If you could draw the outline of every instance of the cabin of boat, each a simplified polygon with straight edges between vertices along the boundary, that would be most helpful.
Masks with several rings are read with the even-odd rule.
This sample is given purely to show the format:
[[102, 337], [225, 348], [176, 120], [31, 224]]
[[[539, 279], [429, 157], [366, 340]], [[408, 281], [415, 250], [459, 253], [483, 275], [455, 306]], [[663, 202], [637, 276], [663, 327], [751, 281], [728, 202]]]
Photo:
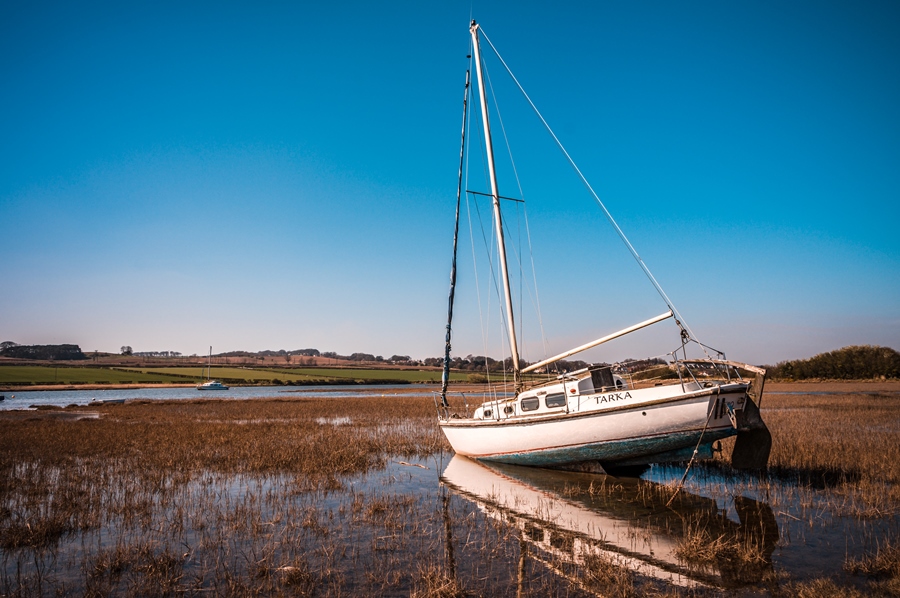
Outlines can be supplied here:
[[579, 399], [584, 396], [621, 390], [630, 398], [626, 381], [621, 376], [612, 373], [610, 366], [595, 366], [559, 376], [556, 382], [547, 383], [524, 392], [513, 398], [485, 402], [474, 412], [473, 419], [507, 419], [520, 416], [566, 413], [583, 408]]
[[751, 383], [741, 379], [736, 369], [726, 366], [722, 379], [699, 379], [693, 376], [689, 379], [664, 385], [658, 382], [643, 385], [628, 380], [613, 372], [611, 366], [603, 365], [586, 368], [559, 376], [556, 381], [545, 383], [522, 392], [513, 397], [499, 399], [483, 402], [473, 413], [471, 420], [489, 420], [498, 421], [587, 412], [613, 410], [624, 407], [633, 407], [637, 404], [657, 403], [697, 393], [708, 394], [713, 390], [718, 397], [728, 397], [729, 403], [719, 407], [719, 420], [728, 414], [733, 421], [735, 411], [740, 412], [744, 405], [744, 397]]

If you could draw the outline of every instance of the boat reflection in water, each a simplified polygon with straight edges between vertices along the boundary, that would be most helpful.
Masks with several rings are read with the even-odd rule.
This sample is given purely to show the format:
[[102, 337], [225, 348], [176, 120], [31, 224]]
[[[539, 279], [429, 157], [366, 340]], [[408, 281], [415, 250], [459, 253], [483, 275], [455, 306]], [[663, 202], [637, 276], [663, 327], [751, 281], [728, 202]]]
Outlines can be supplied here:
[[626, 567], [645, 581], [660, 581], [681, 586], [708, 586], [731, 588], [758, 583], [771, 568], [771, 556], [779, 537], [777, 523], [769, 505], [738, 496], [733, 501], [733, 514], [719, 508], [715, 500], [690, 494], [682, 490], [667, 507], [673, 492], [671, 488], [643, 480], [476, 461], [457, 455], [448, 464], [441, 477], [441, 482], [455, 493], [475, 503], [486, 515], [518, 528], [529, 557], [543, 562], [559, 573], [567, 574], [564, 569], [594, 563], [599, 558], [615, 566]]

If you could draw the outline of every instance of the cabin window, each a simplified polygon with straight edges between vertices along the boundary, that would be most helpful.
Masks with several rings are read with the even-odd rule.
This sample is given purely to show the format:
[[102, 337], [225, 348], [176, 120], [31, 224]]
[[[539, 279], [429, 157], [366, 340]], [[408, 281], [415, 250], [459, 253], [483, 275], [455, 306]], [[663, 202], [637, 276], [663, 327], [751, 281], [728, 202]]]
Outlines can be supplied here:
[[565, 406], [567, 402], [565, 394], [560, 393], [546, 396], [545, 400], [545, 404], [547, 408], [552, 408], [561, 407]]
[[492, 416], [492, 410], [490, 409], [485, 409], [483, 412], [483, 416], [484, 418], [488, 418]]
[[504, 413], [506, 414], [510, 414], [514, 413], [515, 409], [512, 405], [508, 405], [504, 407]]
[[539, 399], [536, 397], [522, 398], [520, 404], [522, 412], [537, 410], [539, 407]]

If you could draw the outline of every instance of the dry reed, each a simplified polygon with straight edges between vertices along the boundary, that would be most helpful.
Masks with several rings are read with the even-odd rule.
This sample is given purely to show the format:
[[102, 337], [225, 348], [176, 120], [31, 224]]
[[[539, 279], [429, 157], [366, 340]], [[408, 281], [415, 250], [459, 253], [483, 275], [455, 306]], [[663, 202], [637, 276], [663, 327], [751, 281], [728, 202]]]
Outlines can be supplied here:
[[[229, 595], [391, 595], [444, 596], [516, 594], [557, 596], [671, 594], [703, 592], [647, 585], [613, 562], [586, 561], [581, 566], [527, 552], [522, 528], [457, 496], [438, 497], [438, 461], [450, 450], [435, 421], [431, 398], [404, 394], [390, 397], [273, 399], [240, 401], [133, 402], [89, 408], [101, 417], [83, 418], [86, 408], [0, 414], [0, 595], [82, 594], [91, 596], [204, 594]], [[808, 525], [826, 508], [837, 517], [896, 519], [900, 476], [897, 399], [891, 396], [792, 397], [773, 395], [765, 399], [763, 414], [774, 435], [773, 478], [800, 481], [777, 490], [771, 481], [746, 482], [759, 492], [772, 492], [768, 501], [781, 518], [809, 513]], [[855, 589], [841, 580], [792, 581], [784, 572], [772, 571], [764, 539], [751, 533], [730, 534], [715, 530], [715, 502], [686, 491], [679, 494], [670, 509], [701, 514], [679, 526], [654, 508], [672, 497], [672, 486], [584, 476], [592, 481], [560, 487], [560, 496], [604, 506], [628, 501], [650, 529], [668, 526], [681, 535], [684, 558], [718, 563], [735, 583], [750, 582], [775, 595], [850, 595]], [[846, 570], [872, 593], [897, 594], [897, 545], [884, 542], [866, 559], [847, 559]], [[400, 460], [430, 464], [427, 471], [395, 464]], [[420, 475], [431, 490], [406, 489]], [[795, 501], [803, 512], [788, 510]]]

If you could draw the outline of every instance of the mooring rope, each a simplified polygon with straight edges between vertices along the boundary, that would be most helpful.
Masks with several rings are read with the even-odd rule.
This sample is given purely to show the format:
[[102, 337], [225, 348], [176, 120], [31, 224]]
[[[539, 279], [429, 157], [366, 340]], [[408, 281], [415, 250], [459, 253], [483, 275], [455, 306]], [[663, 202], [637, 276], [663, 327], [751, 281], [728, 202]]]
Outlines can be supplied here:
[[[687, 476], [698, 454], [699, 447], [701, 444], [712, 415], [715, 409], [711, 408], [709, 411], [708, 416], [703, 429], [694, 450], [690, 460], [680, 481], [675, 491], [675, 492], [666, 504], [667, 509], [679, 493], [683, 486]], [[720, 386], [716, 386], [716, 398], [715, 405], [718, 405], [718, 402], [720, 394]]]

